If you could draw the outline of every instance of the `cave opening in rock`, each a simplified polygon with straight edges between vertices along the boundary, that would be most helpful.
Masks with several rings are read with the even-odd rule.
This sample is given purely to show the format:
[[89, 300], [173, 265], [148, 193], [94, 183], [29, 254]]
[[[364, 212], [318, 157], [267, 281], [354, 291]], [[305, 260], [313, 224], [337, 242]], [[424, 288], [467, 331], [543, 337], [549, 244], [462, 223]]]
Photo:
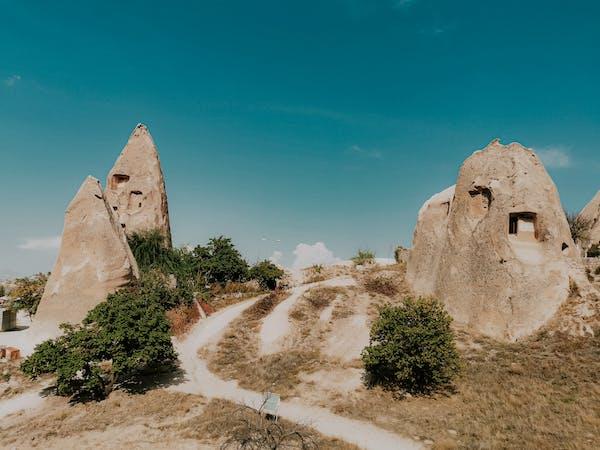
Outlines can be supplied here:
[[469, 191], [470, 199], [469, 207], [471, 215], [475, 217], [480, 218], [484, 217], [488, 213], [492, 200], [492, 194], [489, 188], [483, 187], [476, 187]]
[[516, 236], [519, 240], [534, 241], [538, 240], [537, 219], [537, 214], [532, 212], [517, 212], [513, 213], [509, 213], [509, 234]]

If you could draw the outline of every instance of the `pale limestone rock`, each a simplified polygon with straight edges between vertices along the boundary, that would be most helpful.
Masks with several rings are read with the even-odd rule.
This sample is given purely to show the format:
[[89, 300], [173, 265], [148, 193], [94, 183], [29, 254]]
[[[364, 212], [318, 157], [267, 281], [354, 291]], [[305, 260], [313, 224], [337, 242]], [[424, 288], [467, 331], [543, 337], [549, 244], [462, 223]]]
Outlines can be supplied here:
[[157, 229], [165, 236], [167, 245], [171, 247], [171, 236], [167, 198], [164, 179], [156, 146], [146, 126], [142, 124], [138, 124], [131, 134], [129, 139], [112, 169], [108, 174], [105, 193], [109, 203], [117, 214], [121, 225], [128, 236], [135, 232]]
[[425, 202], [419, 211], [416, 226], [413, 237], [413, 245], [409, 255], [406, 276], [407, 280], [414, 290], [421, 295], [433, 295], [436, 281], [440, 257], [447, 233], [447, 222], [455, 191], [455, 186], [453, 185], [438, 193]]
[[466, 160], [461, 168], [446, 220], [446, 233], [441, 239], [437, 233], [431, 243], [419, 245], [420, 236], [428, 229], [444, 226], [444, 218], [434, 215], [431, 219], [435, 224], [427, 223], [426, 217], [420, 218], [415, 233], [415, 243], [408, 266], [409, 282], [417, 294], [434, 295], [442, 300], [455, 320], [489, 336], [505, 340], [514, 340], [532, 333], [546, 323], [568, 297], [570, 272], [577, 266], [577, 254], [556, 187], [537, 156], [529, 149], [515, 143], [505, 146], [494, 140], [482, 151], [478, 151]]
[[139, 276], [137, 265], [128, 245], [125, 235], [103, 194], [100, 182], [92, 177], [87, 177], [66, 210], [63, 233], [58, 257], [50, 276], [33, 322], [31, 331], [34, 336], [53, 337], [59, 334], [58, 325], [64, 322], [75, 324], [80, 323], [91, 309], [106, 299], [107, 295], [126, 285]]
[[587, 243], [586, 250], [593, 245], [600, 245], [600, 191], [598, 191], [591, 201], [587, 204], [581, 212], [580, 216], [590, 221], [591, 223], [591, 228], [589, 234], [589, 242]]

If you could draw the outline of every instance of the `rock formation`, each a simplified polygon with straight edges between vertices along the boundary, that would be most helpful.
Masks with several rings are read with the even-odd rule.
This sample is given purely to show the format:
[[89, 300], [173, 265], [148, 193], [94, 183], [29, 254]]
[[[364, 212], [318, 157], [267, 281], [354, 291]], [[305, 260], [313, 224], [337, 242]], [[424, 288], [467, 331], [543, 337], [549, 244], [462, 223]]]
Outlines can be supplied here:
[[171, 246], [171, 237], [167, 198], [164, 179], [156, 146], [146, 126], [139, 123], [134, 130], [107, 178], [105, 194], [109, 203], [118, 216], [119, 221], [128, 236], [135, 232], [157, 229], [165, 236], [167, 245]]
[[107, 295], [126, 285], [139, 276], [137, 265], [127, 243], [126, 237], [111, 208], [103, 195], [100, 183], [96, 178], [87, 177], [66, 210], [62, 239], [58, 257], [46, 286], [32, 325], [32, 334], [45, 337], [52, 337], [58, 335], [58, 324], [65, 322], [76, 324], [82, 321], [89, 310], [106, 299]]
[[[484, 150], [476, 152], [466, 160], [460, 170], [453, 198], [450, 189], [426, 202], [420, 213], [408, 268], [408, 281], [418, 295], [434, 295], [444, 301], [449, 312], [457, 322], [498, 339], [514, 340], [532, 333], [549, 320], [569, 295], [569, 272], [576, 264], [577, 253], [555, 185], [534, 152], [516, 143], [505, 146], [494, 140]], [[445, 209], [448, 217], [442, 216]]]
[[591, 201], [585, 206], [585, 208], [581, 211], [580, 216], [585, 219], [590, 221], [591, 227], [589, 234], [589, 241], [586, 250], [590, 248], [593, 245], [600, 245], [600, 191], [598, 191]]
[[436, 194], [424, 203], [419, 211], [413, 239], [413, 245], [409, 256], [406, 276], [409, 283], [417, 293], [433, 294], [441, 252], [446, 238], [448, 215], [451, 207], [455, 189], [454, 185]]

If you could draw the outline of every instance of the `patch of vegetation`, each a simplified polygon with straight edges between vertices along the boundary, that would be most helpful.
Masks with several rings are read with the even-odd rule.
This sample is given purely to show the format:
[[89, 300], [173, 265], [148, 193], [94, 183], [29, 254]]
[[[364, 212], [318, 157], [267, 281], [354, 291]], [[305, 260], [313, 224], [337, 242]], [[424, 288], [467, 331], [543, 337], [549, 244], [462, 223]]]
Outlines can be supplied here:
[[200, 317], [200, 313], [196, 304], [189, 304], [191, 305], [182, 304], [166, 312], [166, 316], [169, 321], [171, 329], [171, 334], [177, 337], [184, 336], [199, 319]]
[[6, 295], [6, 293], [5, 286], [1, 284], [0, 285], [0, 297], [2, 297]]
[[247, 280], [249, 269], [248, 264], [242, 257], [229, 238], [222, 236], [210, 239], [206, 246], [197, 246], [193, 251], [193, 255], [197, 262], [197, 266], [199, 271], [204, 277], [208, 283], [217, 283], [224, 284], [228, 282], [242, 282]]
[[97, 399], [105, 397], [116, 385], [128, 382], [145, 373], [173, 367], [177, 357], [170, 338], [170, 326], [157, 293], [150, 295], [144, 286], [133, 286], [109, 295], [106, 301], [100, 304], [88, 313], [82, 324], [77, 326], [62, 324], [64, 335], [39, 344], [32, 355], [23, 361], [21, 368], [23, 372], [33, 378], [50, 373], [57, 376], [56, 391], [58, 395], [73, 396], [77, 399]]
[[600, 257], [600, 244], [594, 244], [588, 249], [587, 254], [588, 257]]
[[15, 309], [27, 311], [30, 315], [34, 315], [37, 311], [38, 306], [43, 294], [48, 278], [48, 274], [39, 273], [31, 277], [18, 278], [15, 282], [15, 287], [10, 293], [10, 306]]
[[375, 293], [387, 296], [392, 297], [398, 293], [398, 288], [392, 279], [388, 277], [380, 276], [373, 277], [367, 277], [364, 281], [364, 286], [367, 291], [371, 293]]
[[357, 265], [364, 265], [369, 264], [374, 262], [375, 256], [374, 252], [373, 252], [369, 250], [359, 250], [357, 254], [352, 259], [353, 262]]
[[589, 241], [589, 235], [592, 225], [592, 220], [583, 217], [576, 213], [570, 213], [565, 211], [566, 218], [569, 225], [571, 235], [574, 242], [580, 244], [584, 244]]
[[448, 386], [460, 370], [460, 359], [454, 341], [454, 335], [450, 327], [452, 320], [441, 303], [433, 299], [421, 298], [406, 298], [402, 305], [396, 307], [386, 306], [381, 310], [379, 319], [372, 325], [369, 346], [363, 350], [362, 357], [367, 375], [367, 381], [372, 385], [381, 385], [393, 389], [402, 389], [411, 393], [429, 393]]
[[284, 276], [284, 271], [268, 260], [265, 260], [258, 263], [251, 268], [249, 272], [249, 277], [252, 279], [257, 280], [260, 286], [265, 289], [274, 290], [277, 286], [278, 281]]

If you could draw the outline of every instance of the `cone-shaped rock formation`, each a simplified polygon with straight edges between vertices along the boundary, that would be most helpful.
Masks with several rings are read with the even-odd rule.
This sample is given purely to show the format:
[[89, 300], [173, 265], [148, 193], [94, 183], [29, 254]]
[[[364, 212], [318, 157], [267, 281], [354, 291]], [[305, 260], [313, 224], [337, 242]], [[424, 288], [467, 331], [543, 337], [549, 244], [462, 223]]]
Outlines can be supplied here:
[[99, 180], [88, 176], [66, 210], [63, 234], [58, 257], [47, 284], [32, 326], [32, 333], [49, 337], [58, 335], [58, 324], [65, 322], [76, 324], [82, 321], [89, 310], [106, 299], [107, 295], [126, 285], [139, 276], [137, 265], [127, 243], [125, 235], [103, 194]]
[[131, 134], [127, 143], [107, 177], [105, 194], [109, 203], [118, 216], [119, 221], [128, 236], [135, 232], [157, 229], [164, 235], [167, 245], [171, 246], [171, 237], [167, 198], [164, 179], [156, 146], [146, 126], [142, 124], [138, 124]]
[[[495, 140], [482, 151], [477, 151], [464, 162], [459, 174], [453, 198], [447, 209], [447, 219], [440, 218], [440, 211], [419, 218], [408, 270], [410, 286], [420, 295], [434, 295], [443, 300], [455, 320], [485, 334], [501, 339], [514, 340], [533, 332], [549, 320], [569, 295], [569, 272], [577, 255], [556, 187], [538, 157], [530, 150], [516, 143], [505, 146]], [[429, 245], [420, 244], [421, 236], [435, 236]], [[432, 231], [445, 226], [447, 230], [442, 238]], [[447, 198], [442, 202], [431, 202], [427, 211], [434, 207], [433, 203], [447, 204]]]

